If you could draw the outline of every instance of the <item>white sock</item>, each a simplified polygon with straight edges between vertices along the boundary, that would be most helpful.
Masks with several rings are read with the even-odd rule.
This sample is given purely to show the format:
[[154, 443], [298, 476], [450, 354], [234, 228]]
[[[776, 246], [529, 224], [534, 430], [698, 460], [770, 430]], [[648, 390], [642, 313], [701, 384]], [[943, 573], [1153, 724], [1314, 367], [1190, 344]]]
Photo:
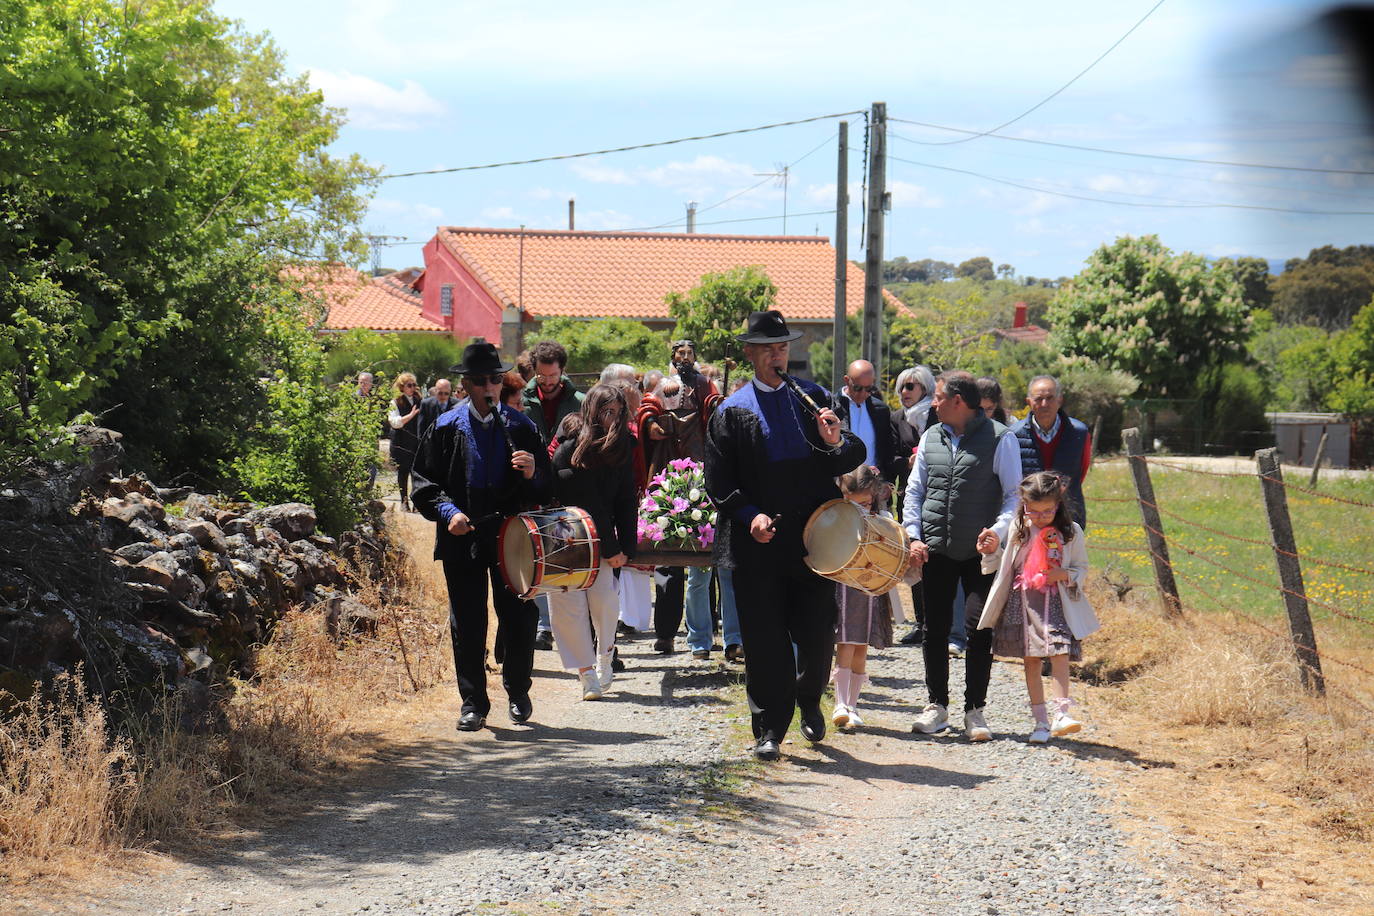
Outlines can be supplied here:
[[863, 685], [868, 681], [867, 673], [855, 673], [851, 671], [850, 684], [850, 698], [851, 702], [847, 705], [852, 709], [857, 709], [857, 706]]
[[834, 677], [836, 702], [847, 708], [852, 707], [851, 697], [852, 673], [848, 668], [836, 667]]

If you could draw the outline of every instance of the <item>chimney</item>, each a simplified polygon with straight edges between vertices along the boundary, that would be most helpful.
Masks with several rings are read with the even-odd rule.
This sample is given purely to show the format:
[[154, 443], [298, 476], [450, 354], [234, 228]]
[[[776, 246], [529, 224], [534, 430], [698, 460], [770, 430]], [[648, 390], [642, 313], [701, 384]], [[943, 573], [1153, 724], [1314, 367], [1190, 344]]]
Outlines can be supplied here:
[[568, 231], [575, 231], [575, 199], [570, 199], [568, 202]]
[[1018, 301], [1015, 305], [1014, 319], [1013, 328], [1024, 328], [1027, 324], [1027, 303]]
[[686, 227], [686, 233], [691, 234], [695, 232], [696, 216], [697, 202], [693, 201], [687, 204]]

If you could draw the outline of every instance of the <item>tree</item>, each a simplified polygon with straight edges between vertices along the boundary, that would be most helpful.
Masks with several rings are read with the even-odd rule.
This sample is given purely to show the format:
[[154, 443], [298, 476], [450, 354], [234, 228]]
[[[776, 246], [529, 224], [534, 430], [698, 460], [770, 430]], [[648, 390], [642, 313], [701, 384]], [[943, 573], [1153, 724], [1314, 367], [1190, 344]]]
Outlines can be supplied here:
[[998, 279], [1012, 280], [1015, 275], [1015, 267], [1010, 264], [1004, 263], [997, 266], [996, 271], [996, 275]]
[[958, 277], [968, 277], [975, 280], [990, 282], [997, 278], [993, 266], [993, 262], [985, 256], [979, 256], [965, 261], [959, 264], [956, 272]]
[[1336, 331], [1348, 326], [1354, 315], [1374, 296], [1374, 246], [1360, 245], [1342, 249], [1326, 246], [1312, 250], [1306, 259], [1295, 258], [1288, 261], [1283, 272], [1272, 281], [1273, 309], [1276, 319], [1281, 323], [1306, 323]]
[[1334, 361], [1336, 365], [1335, 384], [1325, 400], [1329, 408], [1353, 416], [1374, 416], [1374, 299], [1356, 313], [1349, 329], [1343, 333], [1334, 348]]
[[676, 321], [675, 337], [695, 340], [699, 359], [710, 362], [717, 362], [730, 355], [736, 355], [740, 352], [736, 336], [741, 333], [751, 312], [776, 308], [777, 289], [762, 268], [757, 266], [739, 266], [724, 272], [705, 274], [697, 286], [686, 292], [670, 292], [665, 298], [671, 315]]
[[1078, 355], [1137, 377], [1145, 391], [1156, 396], [1184, 397], [1190, 394], [1200, 373], [1207, 367], [1243, 358], [1250, 329], [1240, 286], [1229, 269], [1212, 269], [1201, 256], [1187, 252], [1175, 255], [1154, 236], [1128, 237], [1098, 248], [1089, 259], [1086, 267], [1055, 295], [1047, 314], [1054, 327], [1050, 345], [1069, 355]]
[[891, 365], [906, 366], [924, 362], [937, 372], [979, 364], [987, 360], [992, 352], [986, 306], [979, 291], [971, 291], [966, 295], [953, 301], [932, 293], [913, 305], [913, 316], [898, 315], [893, 322], [890, 334]]
[[599, 371], [610, 363], [617, 362], [629, 364], [640, 370], [666, 367], [668, 360], [668, 334], [651, 330], [639, 322], [623, 318], [605, 318], [588, 320], [566, 317], [555, 317], [544, 322], [538, 335], [540, 339], [556, 340], [564, 346], [569, 355], [568, 372], [586, 372]]
[[1218, 269], [1231, 269], [1242, 287], [1244, 300], [1249, 310], [1269, 309], [1272, 299], [1268, 261], [1257, 257], [1241, 257], [1236, 259], [1222, 258], [1216, 261], [1214, 267]]

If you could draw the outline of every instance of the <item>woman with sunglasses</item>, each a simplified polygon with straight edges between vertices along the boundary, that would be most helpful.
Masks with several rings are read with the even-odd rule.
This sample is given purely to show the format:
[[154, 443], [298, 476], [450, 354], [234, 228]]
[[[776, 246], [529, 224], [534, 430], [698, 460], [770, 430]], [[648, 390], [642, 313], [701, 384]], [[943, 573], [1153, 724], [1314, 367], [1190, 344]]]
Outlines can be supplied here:
[[634, 557], [637, 541], [637, 492], [634, 459], [636, 440], [630, 430], [629, 409], [624, 392], [615, 385], [597, 384], [587, 394], [580, 409], [581, 423], [577, 433], [560, 444], [553, 457], [555, 495], [564, 505], [580, 507], [592, 517], [600, 543], [601, 565], [593, 587], [580, 591], [550, 593], [551, 627], [565, 669], [578, 672], [582, 700], [599, 700], [613, 681], [613, 652], [620, 606], [615, 580], [616, 571]]
[[415, 375], [410, 372], [403, 372], [396, 379], [394, 385], [396, 396], [391, 405], [387, 420], [391, 429], [389, 450], [390, 456], [397, 466], [398, 484], [402, 511], [410, 511], [409, 492], [409, 483], [418, 443], [417, 432], [421, 401]]

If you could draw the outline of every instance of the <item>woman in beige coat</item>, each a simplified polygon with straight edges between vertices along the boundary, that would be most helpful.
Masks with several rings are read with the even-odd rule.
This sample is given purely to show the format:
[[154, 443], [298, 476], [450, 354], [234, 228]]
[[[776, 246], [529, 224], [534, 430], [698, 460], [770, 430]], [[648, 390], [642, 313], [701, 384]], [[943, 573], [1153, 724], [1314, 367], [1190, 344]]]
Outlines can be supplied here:
[[[1026, 476], [1021, 483], [1021, 500], [1004, 549], [984, 558], [984, 572], [997, 572], [977, 627], [994, 630], [994, 655], [1023, 658], [1026, 684], [1036, 724], [1029, 739], [1034, 744], [1079, 731], [1082, 725], [1069, 714], [1069, 662], [1080, 658], [1080, 640], [1099, 629], [1097, 618], [1083, 592], [1088, 569], [1084, 530], [1071, 520], [1066, 502], [1067, 482], [1058, 473], [1042, 472]], [[1041, 669], [1044, 658], [1050, 659], [1056, 710], [1052, 724], [1047, 713]]]

